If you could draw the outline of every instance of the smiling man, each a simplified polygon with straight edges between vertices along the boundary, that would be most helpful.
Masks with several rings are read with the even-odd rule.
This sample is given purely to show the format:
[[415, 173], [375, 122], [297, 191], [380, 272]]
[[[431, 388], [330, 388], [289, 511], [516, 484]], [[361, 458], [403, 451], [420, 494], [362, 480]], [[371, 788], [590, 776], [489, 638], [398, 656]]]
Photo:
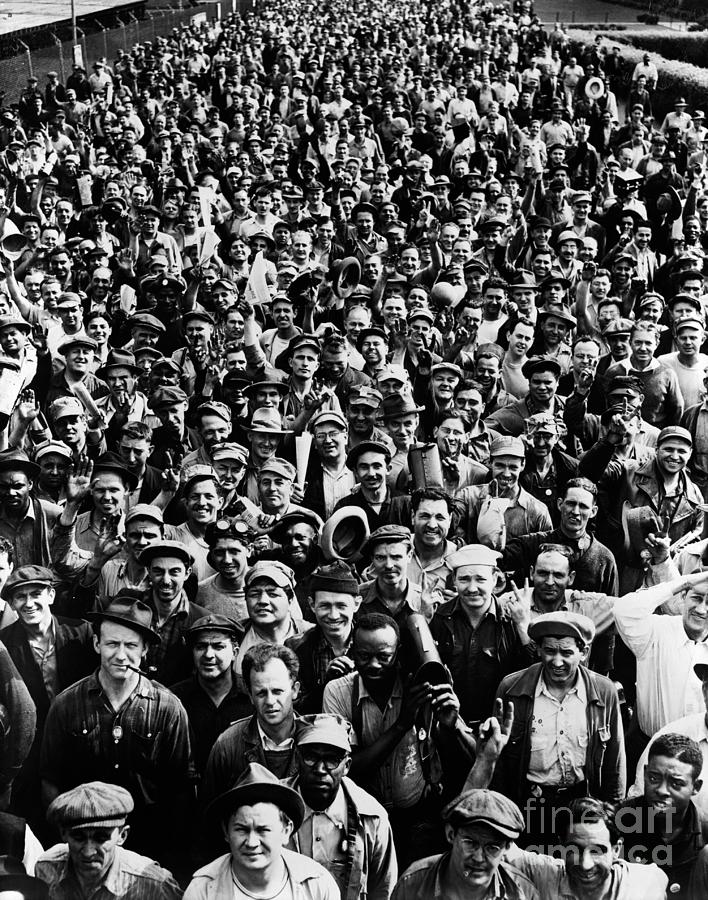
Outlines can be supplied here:
[[93, 780], [57, 796], [50, 806], [47, 814], [50, 824], [59, 830], [63, 842], [52, 847], [36, 862], [36, 873], [49, 887], [49, 897], [86, 897], [104, 893], [117, 897], [149, 897], [161, 900], [178, 900], [183, 894], [170, 872], [148, 858], [123, 848], [131, 829], [127, 821], [135, 806], [129, 791], [117, 785]]
[[595, 632], [593, 622], [581, 614], [559, 611], [538, 616], [528, 627], [529, 637], [536, 643], [541, 661], [505, 677], [497, 689], [497, 698], [514, 704], [515, 722], [509, 742], [502, 753], [492, 784], [518, 803], [524, 809], [526, 820], [525, 844], [547, 845], [552, 842], [553, 826], [548, 824], [552, 810], [565, 806], [573, 799], [591, 794], [604, 801], [617, 802], [625, 795], [625, 771], [624, 738], [616, 688], [610, 680], [587, 669], [585, 664]]

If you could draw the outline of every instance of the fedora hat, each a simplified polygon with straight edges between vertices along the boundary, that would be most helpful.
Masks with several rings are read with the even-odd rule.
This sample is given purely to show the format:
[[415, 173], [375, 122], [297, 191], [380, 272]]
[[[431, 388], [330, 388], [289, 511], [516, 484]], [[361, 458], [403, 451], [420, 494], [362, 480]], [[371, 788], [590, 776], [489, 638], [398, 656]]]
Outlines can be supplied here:
[[320, 540], [321, 549], [326, 561], [341, 560], [349, 563], [360, 558], [363, 546], [368, 539], [370, 531], [365, 512], [358, 506], [344, 506], [334, 512], [328, 519], [323, 528]]
[[160, 643], [161, 639], [159, 634], [152, 629], [152, 611], [145, 603], [131, 595], [119, 592], [105, 610], [85, 613], [85, 617], [90, 621], [94, 622], [109, 621], [129, 628], [141, 635], [150, 643]]
[[31, 479], [37, 479], [40, 470], [38, 465], [30, 460], [26, 453], [18, 449], [10, 448], [0, 452], [0, 471], [19, 471], [23, 472]]
[[390, 420], [407, 415], [424, 411], [425, 407], [418, 406], [408, 393], [401, 394], [397, 393], [385, 397], [382, 403], [383, 420]]
[[666, 216], [668, 220], [672, 222], [680, 217], [682, 210], [682, 205], [681, 200], [675, 188], [671, 186], [667, 186], [666, 188], [658, 198], [656, 202], [657, 211], [662, 215]]
[[132, 352], [120, 349], [112, 348], [108, 353], [105, 363], [99, 369], [96, 373], [97, 377], [102, 378], [110, 369], [117, 368], [123, 368], [127, 369], [134, 375], [140, 374], [140, 369], [135, 363], [135, 358]]
[[570, 326], [568, 327], [575, 328], [577, 325], [577, 320], [571, 314], [567, 308], [562, 306], [557, 307], [553, 306], [549, 307], [542, 307], [538, 312], [538, 319], [543, 320], [550, 317], [554, 317], [564, 322]]
[[216, 797], [208, 806], [208, 812], [217, 819], [222, 819], [241, 806], [259, 803], [271, 803], [278, 807], [292, 822], [294, 831], [298, 830], [304, 818], [305, 812], [304, 803], [298, 792], [282, 783], [278, 779], [271, 771], [258, 763], [252, 762], [231, 789]]
[[649, 534], [658, 533], [661, 529], [661, 523], [655, 512], [650, 508], [645, 506], [637, 508], [632, 507], [628, 501], [624, 501], [621, 513], [621, 521], [624, 544], [623, 560], [625, 564], [635, 567], [642, 567], [644, 562], [640, 553], [646, 549], [646, 538]]
[[282, 422], [280, 414], [275, 410], [262, 407], [254, 411], [251, 420], [251, 425], [245, 429], [248, 433], [264, 433], [285, 434], [290, 432], [282, 427]]

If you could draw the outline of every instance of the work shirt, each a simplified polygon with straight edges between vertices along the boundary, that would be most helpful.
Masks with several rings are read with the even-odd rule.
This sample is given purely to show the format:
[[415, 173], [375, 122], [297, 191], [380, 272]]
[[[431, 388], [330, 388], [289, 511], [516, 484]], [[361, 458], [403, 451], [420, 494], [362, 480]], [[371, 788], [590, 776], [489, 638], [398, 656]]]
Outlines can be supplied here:
[[[116, 847], [114, 859], [100, 885], [91, 892], [91, 900], [179, 900], [182, 896], [182, 890], [174, 879], [171, 873], [146, 857], [122, 847]], [[48, 885], [50, 900], [73, 900], [84, 895], [69, 858], [68, 844], [56, 844], [41, 856], [35, 867], [35, 875]]]
[[41, 754], [41, 775], [61, 792], [89, 781], [100, 780], [118, 784], [131, 792], [137, 808], [164, 801], [184, 788], [192, 773], [192, 755], [186, 711], [176, 697], [160, 684], [140, 676], [132, 693], [119, 710], [114, 710], [95, 672], [63, 691], [50, 707], [45, 728]]
[[[361, 735], [352, 734], [352, 746], [370, 747], [380, 736], [397, 722], [403, 702], [403, 690], [400, 677], [396, 678], [391, 695], [383, 712], [370, 694], [357, 672], [329, 682], [325, 687], [323, 699], [323, 712], [342, 716], [353, 724], [360, 718], [361, 724]], [[411, 727], [403, 736], [389, 756], [372, 775], [370, 786], [364, 785], [387, 809], [400, 809], [413, 807], [420, 799], [425, 787], [425, 782], [415, 727]], [[358, 713], [353, 710], [354, 686], [358, 678]]]
[[41, 674], [47, 695], [50, 701], [54, 699], [59, 689], [59, 683], [57, 669], [56, 644], [56, 631], [54, 619], [52, 619], [49, 630], [46, 636], [46, 643], [40, 635], [35, 635], [27, 630], [27, 641]]
[[557, 787], [573, 785], [584, 780], [584, 766], [588, 741], [587, 728], [587, 695], [582, 678], [577, 678], [576, 683], [561, 701], [551, 694], [542, 675], [536, 687], [531, 728], [531, 750], [528, 774], [528, 780], [535, 783]]

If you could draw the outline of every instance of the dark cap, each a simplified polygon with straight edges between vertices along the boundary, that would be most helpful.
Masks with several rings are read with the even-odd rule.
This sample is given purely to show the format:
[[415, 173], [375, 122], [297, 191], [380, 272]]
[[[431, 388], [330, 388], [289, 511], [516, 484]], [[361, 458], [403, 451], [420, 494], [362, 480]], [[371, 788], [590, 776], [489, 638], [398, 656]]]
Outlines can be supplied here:
[[524, 830], [524, 820], [518, 806], [503, 794], [487, 789], [472, 789], [461, 794], [443, 809], [443, 820], [455, 826], [470, 823], [478, 823], [487, 825], [506, 837], [515, 840]]
[[188, 402], [188, 397], [180, 388], [176, 387], [165, 386], [157, 389], [152, 395], [150, 399], [150, 406], [154, 411], [180, 403], [184, 403]]
[[680, 440], [693, 447], [693, 440], [691, 434], [687, 429], [679, 426], [667, 426], [662, 429], [656, 439], [656, 448], [668, 440]]
[[363, 549], [365, 553], [370, 553], [374, 547], [379, 543], [402, 542], [411, 545], [412, 539], [412, 533], [407, 527], [398, 525], [383, 525], [370, 534], [365, 544]]
[[144, 603], [133, 596], [129, 596], [119, 593], [106, 609], [93, 612], [86, 612], [84, 617], [93, 622], [110, 621], [128, 628], [139, 634], [149, 642], [157, 644], [161, 642], [160, 635], [152, 629], [152, 610]]
[[530, 379], [535, 373], [548, 371], [553, 373], [558, 380], [561, 376], [562, 372], [560, 364], [556, 360], [539, 357], [535, 357], [528, 360], [522, 367], [522, 373], [526, 379]]
[[241, 638], [245, 630], [239, 623], [227, 616], [213, 613], [211, 613], [196, 620], [186, 632], [186, 638], [187, 642], [193, 644], [201, 632], [208, 631], [215, 631], [222, 632], [233, 638]]
[[317, 590], [348, 594], [357, 597], [359, 592], [358, 582], [351, 568], [344, 561], [337, 560], [320, 566], [311, 574], [310, 592], [313, 598]]
[[28, 585], [35, 584], [47, 586], [52, 586], [55, 580], [55, 576], [49, 569], [42, 566], [34, 565], [26, 565], [13, 570], [4, 585], [0, 594], [5, 599], [10, 599], [15, 588]]
[[378, 453], [384, 456], [387, 464], [390, 463], [392, 456], [389, 446], [383, 442], [371, 440], [366, 440], [361, 442], [351, 449], [347, 455], [346, 460], [346, 466], [353, 471], [361, 455], [368, 452]]

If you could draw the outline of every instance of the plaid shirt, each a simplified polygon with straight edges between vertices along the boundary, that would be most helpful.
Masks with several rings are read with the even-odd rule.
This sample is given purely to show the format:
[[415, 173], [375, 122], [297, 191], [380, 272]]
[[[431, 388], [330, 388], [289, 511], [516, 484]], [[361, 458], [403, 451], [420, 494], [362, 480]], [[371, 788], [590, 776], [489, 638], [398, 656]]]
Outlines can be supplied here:
[[159, 803], [187, 788], [193, 773], [192, 757], [187, 714], [179, 700], [162, 685], [141, 676], [133, 692], [117, 712], [113, 709], [99, 681], [98, 671], [64, 690], [51, 706], [46, 723], [40, 761], [41, 776], [62, 792], [88, 781], [99, 780], [121, 785], [131, 792], [137, 808], [153, 802]]
[[183, 642], [183, 635], [189, 626], [189, 601], [184, 591], [175, 609], [161, 625], [158, 622], [158, 615], [151, 597], [147, 602], [153, 612], [151, 627], [158, 633], [161, 639], [160, 643], [151, 644], [148, 650], [147, 657], [148, 671], [154, 673], [159, 671], [171, 646]]

